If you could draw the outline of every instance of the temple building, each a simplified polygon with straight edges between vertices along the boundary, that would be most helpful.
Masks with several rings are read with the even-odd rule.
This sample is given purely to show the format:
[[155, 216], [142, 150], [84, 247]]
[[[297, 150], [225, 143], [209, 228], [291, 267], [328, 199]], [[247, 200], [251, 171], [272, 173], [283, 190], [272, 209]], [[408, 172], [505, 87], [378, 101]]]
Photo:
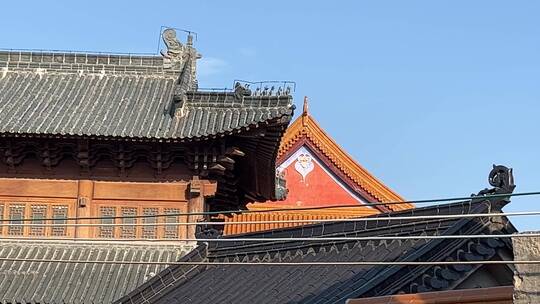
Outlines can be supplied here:
[[[516, 230], [502, 211], [515, 187], [511, 168], [495, 165], [489, 176], [489, 187], [468, 199], [448, 204], [415, 208], [360, 166], [324, 132], [311, 116], [305, 99], [302, 115], [289, 126], [294, 110], [290, 83], [277, 84], [236, 82], [232, 90], [203, 90], [198, 87], [196, 68], [200, 55], [194, 47], [191, 34], [183, 44], [172, 28], [161, 32], [166, 49], [159, 55], [127, 55], [68, 52], [0, 51], [0, 303], [14, 304], [93, 303], [334, 303], [376, 303], [463, 294], [472, 302], [479, 292], [459, 292], [477, 287], [493, 293], [492, 300], [507, 299], [514, 272], [512, 242], [509, 237], [476, 237], [515, 234]], [[276, 223], [275, 220], [308, 220], [300, 223]]]
[[[225, 222], [247, 222], [281, 220], [309, 220], [356, 217], [372, 215], [384, 212], [400, 211], [414, 207], [411, 203], [391, 204], [391, 202], [404, 202], [403, 198], [380, 181], [358, 163], [330, 137], [308, 112], [308, 100], [305, 96], [302, 114], [289, 126], [281, 141], [276, 163], [278, 176], [282, 177], [286, 182], [287, 193], [284, 200], [251, 203], [247, 205], [249, 210], [254, 212], [239, 214], [229, 217], [224, 217]], [[285, 223], [263, 224], [251, 223], [253, 224], [226, 225], [224, 234], [234, 234], [293, 226], [295, 223]], [[325, 207], [320, 209], [316, 207]]]
[[[248, 201], [278, 199], [280, 191], [276, 191], [275, 163], [281, 138], [293, 114], [291, 89], [287, 84], [275, 89], [248, 88], [249, 84], [237, 83], [232, 91], [199, 91], [196, 76], [196, 62], [201, 56], [193, 46], [191, 34], [185, 44], [179, 41], [174, 30], [166, 29], [162, 34], [166, 48], [161, 55], [126, 55], [61, 52], [0, 51], [0, 221], [0, 258], [6, 260], [0, 263], [0, 303], [110, 303], [163, 269], [164, 265], [87, 264], [88, 261], [174, 261], [192, 249], [196, 242], [182, 241], [215, 232], [211, 226], [174, 225], [179, 222], [195, 222], [210, 219], [202, 215], [184, 215], [190, 213], [244, 208]], [[24, 263], [24, 259], [44, 259], [46, 262]], [[59, 258], [70, 263], [55, 263]]]

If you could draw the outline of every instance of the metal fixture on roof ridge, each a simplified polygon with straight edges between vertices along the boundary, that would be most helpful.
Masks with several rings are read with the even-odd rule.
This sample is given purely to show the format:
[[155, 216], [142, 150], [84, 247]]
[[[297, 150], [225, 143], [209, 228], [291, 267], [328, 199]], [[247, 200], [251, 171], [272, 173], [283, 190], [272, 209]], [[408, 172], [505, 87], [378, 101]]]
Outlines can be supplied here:
[[244, 96], [290, 96], [294, 92], [296, 87], [296, 83], [292, 81], [267, 81], [253, 82], [242, 80], [234, 80], [234, 91], [237, 95]]

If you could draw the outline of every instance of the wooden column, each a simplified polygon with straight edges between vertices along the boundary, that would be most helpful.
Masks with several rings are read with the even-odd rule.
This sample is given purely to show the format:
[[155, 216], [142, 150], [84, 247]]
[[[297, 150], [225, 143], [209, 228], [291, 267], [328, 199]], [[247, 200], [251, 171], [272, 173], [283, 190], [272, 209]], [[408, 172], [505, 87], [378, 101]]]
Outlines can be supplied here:
[[[78, 180], [78, 190], [76, 212], [76, 218], [87, 217], [91, 217], [91, 206], [94, 194], [94, 182], [90, 180]], [[87, 227], [81, 226], [75, 228], [74, 238], [89, 238], [93, 237], [92, 232], [92, 227]], [[76, 223], [92, 223], [96, 221], [82, 220], [77, 220]]]
[[[217, 184], [218, 183], [206, 180], [201, 180], [196, 176], [194, 176], [189, 185], [188, 190], [188, 207], [187, 209], [189, 213], [202, 212], [208, 211], [208, 206], [207, 206], [205, 198], [209, 197], [214, 195], [217, 189]], [[186, 217], [188, 222], [208, 221], [210, 218], [209, 216], [199, 215], [190, 215]], [[196, 227], [195, 225], [191, 225], [187, 227], [187, 238], [195, 238]]]

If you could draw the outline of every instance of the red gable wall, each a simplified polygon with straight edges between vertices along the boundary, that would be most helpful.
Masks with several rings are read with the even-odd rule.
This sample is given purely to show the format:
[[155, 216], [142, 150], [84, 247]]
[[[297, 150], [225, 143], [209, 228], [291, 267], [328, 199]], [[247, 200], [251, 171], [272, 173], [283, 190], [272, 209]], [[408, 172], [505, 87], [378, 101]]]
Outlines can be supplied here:
[[288, 194], [285, 200], [276, 202], [276, 204], [287, 206], [304, 206], [308, 207], [315, 206], [350, 205], [357, 205], [365, 202], [363, 199], [349, 191], [348, 187], [331, 173], [328, 168], [307, 149], [302, 146], [298, 151], [285, 160], [278, 170], [282, 172], [286, 180], [288, 190]]

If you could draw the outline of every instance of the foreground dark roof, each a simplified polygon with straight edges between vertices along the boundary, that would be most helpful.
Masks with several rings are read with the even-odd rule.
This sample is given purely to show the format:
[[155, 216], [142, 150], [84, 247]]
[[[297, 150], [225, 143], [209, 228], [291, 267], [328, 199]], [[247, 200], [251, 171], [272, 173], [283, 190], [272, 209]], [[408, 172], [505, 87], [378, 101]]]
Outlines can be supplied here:
[[0, 51], [0, 134], [116, 137], [171, 140], [182, 140], [220, 135], [280, 119], [287, 124], [292, 114], [292, 100], [290, 95], [252, 96], [235, 94], [235, 92], [205, 92], [197, 91], [194, 75], [195, 58], [181, 67], [170, 64], [169, 60], [161, 56], [119, 55], [9, 51]]
[[[116, 303], [343, 303], [348, 299], [396, 294], [467, 288], [511, 285], [513, 272], [504, 264], [492, 281], [468, 283], [467, 278], [477, 271], [492, 271], [478, 266], [463, 265], [449, 266], [286, 266], [243, 266], [239, 265], [211, 266], [201, 265], [197, 266], [175, 265], [166, 269]], [[512, 256], [511, 243], [502, 239], [445, 239], [419, 240], [370, 241], [328, 241], [312, 242], [292, 241], [270, 242], [234, 242], [202, 244], [180, 261], [239, 262], [314, 262], [359, 261], [438, 261], [508, 259]], [[441, 235], [511, 233], [516, 230], [506, 219], [466, 218], [458, 219], [387, 221], [382, 214], [380, 221], [328, 223], [242, 235], [241, 237], [307, 237]], [[416, 209], [392, 213], [396, 216], [417, 215], [471, 214], [500, 211], [504, 201], [478, 200]]]
[[[0, 303], [111, 303], [164, 269], [166, 265], [143, 265], [79, 263], [20, 262], [1, 261], [0, 266]], [[177, 260], [191, 250], [194, 246], [183, 243], [168, 245], [152, 243], [142, 244], [129, 244], [98, 242], [18, 240], [0, 239], [0, 258], [69, 260], [98, 261], [157, 261], [168, 262]]]

